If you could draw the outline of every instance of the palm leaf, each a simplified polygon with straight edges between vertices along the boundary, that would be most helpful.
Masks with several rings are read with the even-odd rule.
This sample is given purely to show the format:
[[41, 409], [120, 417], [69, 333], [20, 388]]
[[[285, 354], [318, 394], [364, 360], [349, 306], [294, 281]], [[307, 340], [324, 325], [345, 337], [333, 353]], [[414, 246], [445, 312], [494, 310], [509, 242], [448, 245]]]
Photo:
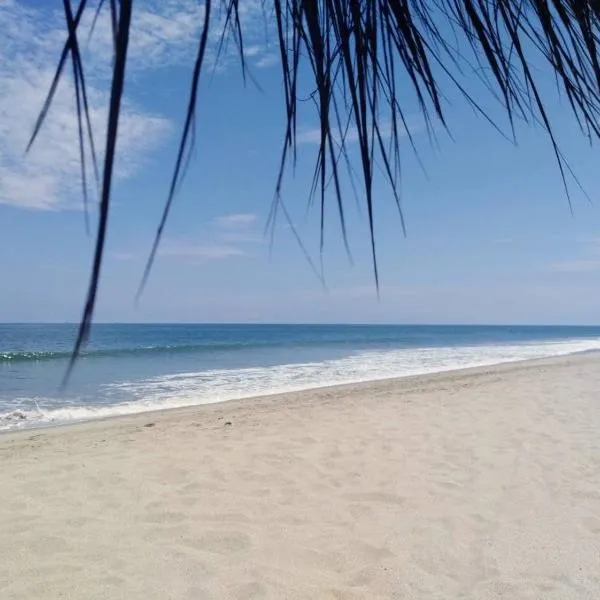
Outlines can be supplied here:
[[[446, 90], [455, 90], [504, 135], [501, 126], [492, 119], [483, 101], [468, 91], [468, 81], [474, 74], [497, 99], [506, 116], [514, 138], [514, 120], [530, 121], [546, 130], [569, 199], [568, 174], [573, 174], [560, 149], [547, 107], [547, 95], [539, 79], [539, 66], [545, 64], [554, 74], [559, 90], [564, 93], [583, 134], [592, 139], [600, 136], [600, 61], [598, 55], [600, 27], [600, 4], [594, 0], [264, 0], [265, 16], [272, 5], [283, 85], [286, 117], [280, 163], [275, 182], [275, 197], [270, 218], [272, 224], [282, 203], [282, 182], [287, 163], [296, 161], [300, 69], [312, 73], [314, 88], [312, 95], [319, 124], [320, 138], [310, 197], [320, 197], [322, 245], [326, 202], [333, 194], [345, 239], [345, 199], [340, 182], [342, 164], [366, 208], [375, 280], [377, 285], [375, 166], [387, 181], [399, 208], [400, 143], [406, 131], [414, 148], [403, 102], [411, 90], [429, 131], [435, 121], [446, 127]], [[116, 142], [134, 0], [109, 0], [114, 39], [114, 61], [96, 248], [87, 298], [71, 367], [90, 331], [100, 274], [109, 212], [112, 172], [116, 157]], [[199, 83], [210, 29], [221, 26], [219, 48], [231, 37], [239, 50], [244, 78], [248, 71], [244, 56], [244, 36], [240, 10], [243, 0], [221, 0], [226, 20], [210, 22], [211, 0], [205, 0], [203, 19], [182, 132], [171, 184], [140, 288], [146, 283], [177, 189], [185, 172], [185, 157], [193, 143], [193, 129]], [[77, 43], [79, 22], [88, 0], [82, 0], [73, 12], [70, 0], [64, 0], [67, 26], [66, 40], [50, 90], [31, 138], [33, 142], [52, 103], [57, 82], [63, 76], [66, 57], [73, 59], [82, 165], [85, 161], [84, 136], [91, 140], [83, 66]], [[351, 161], [347, 140], [348, 131], [357, 133], [358, 163]], [[106, 0], [95, 3], [97, 15]]]

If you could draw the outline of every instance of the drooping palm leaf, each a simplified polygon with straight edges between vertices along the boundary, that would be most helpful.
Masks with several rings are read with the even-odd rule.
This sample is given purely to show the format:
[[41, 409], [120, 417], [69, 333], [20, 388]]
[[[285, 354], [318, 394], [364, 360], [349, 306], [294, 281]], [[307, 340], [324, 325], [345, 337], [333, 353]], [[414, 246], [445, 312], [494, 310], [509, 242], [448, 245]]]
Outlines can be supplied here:
[[[540, 125], [548, 135], [568, 195], [567, 178], [570, 168], [561, 152], [547, 108], [546, 88], [540, 83], [539, 72], [531, 63], [543, 63], [552, 71], [584, 135], [591, 139], [600, 136], [600, 62], [598, 54], [600, 27], [600, 3], [595, 0], [263, 0], [265, 16], [274, 20], [283, 83], [286, 118], [281, 158], [275, 186], [276, 197], [271, 218], [281, 202], [281, 186], [286, 164], [296, 158], [300, 71], [311, 73], [314, 83], [313, 97], [319, 123], [320, 137], [311, 192], [319, 197], [322, 233], [327, 191], [331, 188], [345, 236], [344, 206], [346, 201], [340, 182], [343, 168], [366, 205], [375, 277], [377, 282], [374, 181], [377, 163], [389, 184], [399, 209], [400, 138], [411, 134], [402, 95], [407, 86], [414, 94], [427, 128], [436, 120], [445, 126], [445, 88], [455, 88], [470, 105], [500, 131], [481, 101], [469, 89], [469, 77], [474, 77], [496, 96], [512, 127], [517, 118]], [[100, 274], [110, 203], [110, 192], [118, 126], [134, 0], [108, 0], [114, 39], [114, 60], [96, 245], [88, 294], [71, 365], [85, 342], [92, 322]], [[221, 27], [220, 45], [231, 35], [242, 57], [242, 72], [246, 74], [241, 9], [245, 0], [221, 0], [226, 20], [211, 20], [212, 1], [206, 0], [185, 119], [170, 189], [142, 282], [148, 277], [160, 238], [186, 164], [185, 157], [192, 146], [198, 84], [203, 67], [207, 41], [212, 27]], [[65, 0], [66, 41], [50, 91], [31, 140], [37, 135], [51, 104], [68, 55], [72, 58], [75, 81], [82, 165], [85, 161], [85, 137], [93, 144], [89, 121], [83, 63], [77, 42], [83, 10], [100, 11], [106, 0], [81, 0], [74, 11], [71, 0]], [[358, 160], [353, 164], [348, 147], [349, 135], [358, 142]]]

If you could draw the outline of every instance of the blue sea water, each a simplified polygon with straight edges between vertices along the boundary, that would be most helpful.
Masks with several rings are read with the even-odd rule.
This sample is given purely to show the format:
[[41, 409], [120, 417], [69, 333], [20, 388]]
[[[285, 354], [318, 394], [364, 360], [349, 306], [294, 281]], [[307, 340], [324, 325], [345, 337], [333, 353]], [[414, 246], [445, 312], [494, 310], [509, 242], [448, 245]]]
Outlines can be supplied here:
[[600, 327], [446, 326], [350, 325], [166, 325], [110, 324], [94, 326], [90, 342], [78, 363], [66, 389], [60, 387], [76, 332], [76, 325], [0, 324], [0, 430], [34, 427], [165, 408], [194, 405], [329, 385], [428, 373], [600, 349]]

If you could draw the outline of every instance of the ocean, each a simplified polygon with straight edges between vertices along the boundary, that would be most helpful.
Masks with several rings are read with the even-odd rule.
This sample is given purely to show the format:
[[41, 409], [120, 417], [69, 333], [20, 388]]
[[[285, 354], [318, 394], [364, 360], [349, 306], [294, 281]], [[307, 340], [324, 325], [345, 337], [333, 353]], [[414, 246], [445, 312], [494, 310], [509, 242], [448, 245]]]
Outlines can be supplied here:
[[65, 389], [60, 387], [76, 332], [76, 326], [71, 324], [0, 324], [0, 431], [62, 424], [103, 417], [209, 403], [325, 386], [436, 372], [596, 350], [600, 350], [600, 327], [333, 325], [276, 325], [100, 324], [94, 326], [91, 339]]

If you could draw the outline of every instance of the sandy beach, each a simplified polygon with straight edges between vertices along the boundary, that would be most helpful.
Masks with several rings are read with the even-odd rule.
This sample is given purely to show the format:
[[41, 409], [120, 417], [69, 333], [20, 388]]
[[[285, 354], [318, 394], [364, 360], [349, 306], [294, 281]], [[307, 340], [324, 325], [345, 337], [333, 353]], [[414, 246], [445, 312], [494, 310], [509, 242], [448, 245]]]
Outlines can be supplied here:
[[40, 430], [0, 435], [0, 598], [5, 599], [303, 599], [529, 599], [559, 600], [600, 598], [600, 356], [592, 354], [433, 375], [336, 387]]

